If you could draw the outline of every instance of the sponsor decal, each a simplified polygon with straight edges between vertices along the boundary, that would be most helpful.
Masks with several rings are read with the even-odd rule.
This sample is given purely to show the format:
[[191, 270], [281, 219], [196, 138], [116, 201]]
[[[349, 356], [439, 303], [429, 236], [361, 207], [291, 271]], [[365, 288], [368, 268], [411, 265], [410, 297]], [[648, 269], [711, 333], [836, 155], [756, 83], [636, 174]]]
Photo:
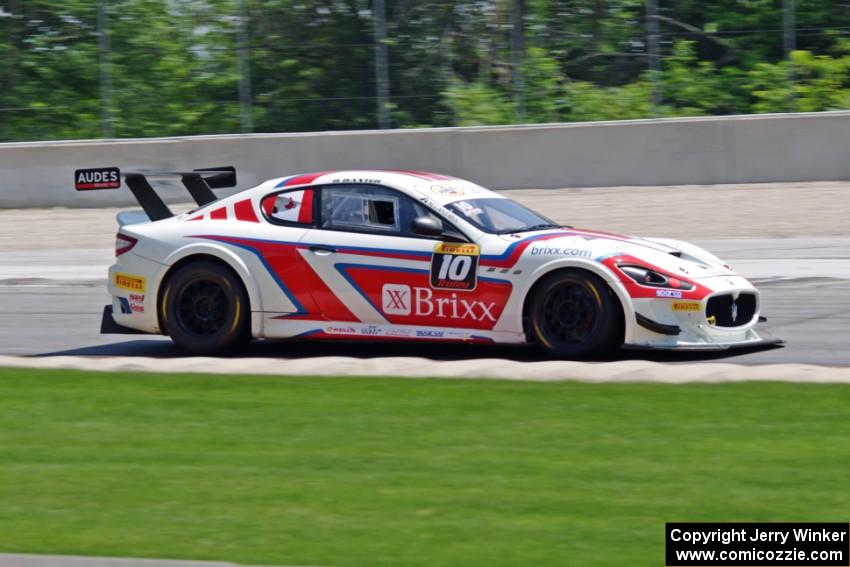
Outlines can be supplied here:
[[381, 329], [377, 326], [371, 325], [359, 329], [359, 334], [363, 335], [372, 336], [376, 336], [381, 334]]
[[383, 333], [387, 337], [411, 337], [411, 330], [407, 329], [402, 329], [390, 327]]
[[656, 292], [656, 297], [665, 298], [671, 298], [682, 299], [683, 295], [682, 291], [678, 290], [664, 289], [657, 289]]
[[118, 189], [121, 185], [119, 168], [115, 167], [109, 167], [105, 168], [81, 169], [75, 170], [75, 189], [79, 191], [105, 189]]
[[137, 313], [144, 313], [145, 311], [144, 304], [145, 294], [130, 294], [129, 299], [130, 308], [132, 312]]
[[411, 311], [411, 289], [408, 285], [389, 284], [385, 284], [382, 289], [382, 309], [384, 313], [396, 315], [410, 315]]
[[477, 256], [479, 253], [479, 249], [478, 245], [469, 243], [448, 243], [440, 242], [435, 247], [435, 253], [450, 254], [458, 255]]
[[465, 194], [464, 190], [462, 188], [443, 185], [434, 185], [431, 187], [431, 191], [436, 194], [443, 196], [461, 196]]
[[701, 303], [697, 302], [683, 301], [677, 301], [672, 303], [672, 311], [679, 311], [696, 312], [701, 310]]
[[477, 282], [477, 272], [479, 256], [479, 247], [475, 244], [459, 243], [438, 243], [435, 247], [431, 262], [430, 275], [430, 284], [433, 288], [442, 289], [451, 289], [461, 291], [470, 291], [475, 289]]
[[468, 217], [474, 217], [483, 214], [483, 210], [480, 208], [466, 201], [460, 201], [454, 204]]
[[440, 204], [434, 201], [426, 196], [424, 196], [419, 199], [419, 201], [428, 207], [440, 213], [440, 214], [456, 223], [462, 219], [452, 211]]
[[125, 297], [118, 297], [121, 313], [122, 314], [144, 313], [145, 311], [143, 301], [144, 303], [144, 295], [134, 294], [130, 294], [129, 298]]
[[531, 247], [530, 255], [533, 256], [543, 255], [550, 256], [563, 256], [586, 257], [591, 257], [591, 252], [585, 249], [537, 246]]
[[435, 338], [443, 338], [445, 335], [445, 331], [427, 330], [416, 330], [416, 337]]
[[330, 325], [325, 328], [325, 332], [328, 334], [356, 334], [356, 329], [351, 326], [347, 326], [343, 327]]
[[458, 340], [468, 341], [474, 336], [465, 332], [458, 332], [450, 331], [446, 333], [446, 337]]
[[118, 297], [120, 308], [121, 314], [132, 314], [132, 310], [128, 299], [124, 297]]
[[382, 309], [386, 314], [413, 315], [419, 317], [434, 317], [441, 319], [484, 321], [489, 321], [495, 323], [496, 319], [493, 313], [496, 303], [458, 298], [457, 294], [453, 293], [448, 297], [434, 298], [434, 293], [430, 288], [393, 284], [384, 284], [382, 291]]
[[119, 288], [137, 292], [145, 292], [146, 288], [146, 280], [144, 277], [127, 274], [126, 273], [116, 272], [114, 276], [114, 285]]

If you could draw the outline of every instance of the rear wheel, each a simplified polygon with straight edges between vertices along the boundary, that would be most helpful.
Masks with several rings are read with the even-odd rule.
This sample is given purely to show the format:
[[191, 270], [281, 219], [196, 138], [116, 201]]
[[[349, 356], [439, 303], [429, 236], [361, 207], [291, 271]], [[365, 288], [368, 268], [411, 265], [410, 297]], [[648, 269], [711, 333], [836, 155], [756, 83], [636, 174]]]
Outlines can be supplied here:
[[616, 348], [622, 339], [622, 318], [617, 301], [610, 289], [599, 277], [586, 272], [565, 270], [548, 275], [536, 285], [530, 298], [529, 321], [533, 337], [548, 351], [562, 358], [584, 358], [604, 354]]
[[160, 312], [164, 330], [178, 346], [197, 354], [216, 354], [225, 353], [245, 344], [250, 340], [250, 310], [247, 294], [237, 276], [221, 264], [206, 260], [198, 260], [178, 268], [167, 281], [160, 302]]

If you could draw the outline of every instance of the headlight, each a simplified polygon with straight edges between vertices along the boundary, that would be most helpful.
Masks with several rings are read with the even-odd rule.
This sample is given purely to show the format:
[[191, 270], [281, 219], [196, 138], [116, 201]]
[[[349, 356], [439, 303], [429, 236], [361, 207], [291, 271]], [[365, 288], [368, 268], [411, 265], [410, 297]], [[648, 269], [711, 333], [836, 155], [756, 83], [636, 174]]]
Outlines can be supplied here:
[[637, 283], [645, 286], [664, 288], [687, 290], [692, 290], [695, 286], [687, 281], [683, 281], [675, 277], [666, 275], [642, 266], [634, 265], [618, 265], [617, 267], [625, 274]]

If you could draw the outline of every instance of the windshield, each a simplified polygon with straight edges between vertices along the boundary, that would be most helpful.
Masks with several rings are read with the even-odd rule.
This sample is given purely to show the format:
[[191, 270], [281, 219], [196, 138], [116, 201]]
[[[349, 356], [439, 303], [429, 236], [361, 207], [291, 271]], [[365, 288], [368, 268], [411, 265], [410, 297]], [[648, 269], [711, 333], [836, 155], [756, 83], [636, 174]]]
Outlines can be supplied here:
[[448, 208], [481, 230], [489, 233], [502, 234], [561, 227], [562, 226], [514, 201], [503, 198], [485, 198], [459, 201], [447, 205]]

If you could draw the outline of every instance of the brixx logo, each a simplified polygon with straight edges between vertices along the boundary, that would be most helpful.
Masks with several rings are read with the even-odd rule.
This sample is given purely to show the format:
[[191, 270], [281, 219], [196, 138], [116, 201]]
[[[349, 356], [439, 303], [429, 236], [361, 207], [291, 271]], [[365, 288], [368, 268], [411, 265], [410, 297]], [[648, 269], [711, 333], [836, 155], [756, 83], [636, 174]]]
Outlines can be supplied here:
[[411, 312], [411, 290], [409, 286], [396, 284], [385, 284], [382, 289], [382, 309], [384, 313], [395, 315], [409, 315]]
[[409, 286], [396, 284], [384, 284], [382, 291], [382, 309], [386, 314], [395, 315], [412, 315], [422, 317], [435, 317], [439, 319], [470, 319], [476, 321], [488, 320], [496, 323], [496, 317], [492, 314], [497, 303], [493, 302], [487, 303], [477, 300], [460, 299], [456, 293], [452, 293], [448, 296], [434, 298], [434, 293], [430, 288]]

